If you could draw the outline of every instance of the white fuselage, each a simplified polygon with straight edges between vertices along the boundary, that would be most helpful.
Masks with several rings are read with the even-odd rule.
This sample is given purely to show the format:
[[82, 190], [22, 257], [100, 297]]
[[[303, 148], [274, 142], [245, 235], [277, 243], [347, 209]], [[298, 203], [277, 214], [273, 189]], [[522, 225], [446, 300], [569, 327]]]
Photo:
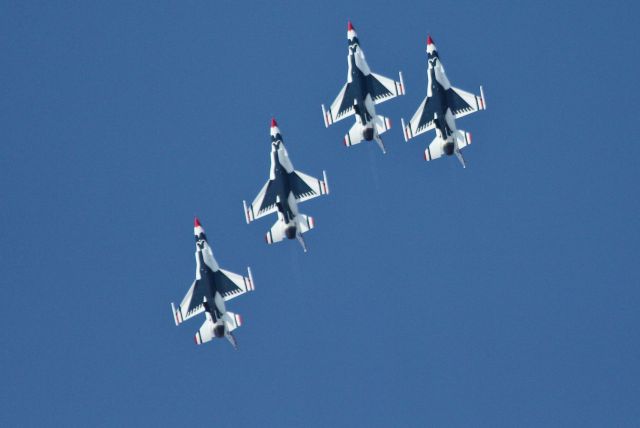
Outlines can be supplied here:
[[296, 199], [289, 185], [289, 174], [294, 173], [294, 168], [288, 154], [286, 148], [280, 139], [272, 143], [270, 177], [276, 187], [278, 208], [278, 219], [284, 223], [285, 231], [289, 228], [294, 228], [300, 231], [298, 213], [298, 209]]

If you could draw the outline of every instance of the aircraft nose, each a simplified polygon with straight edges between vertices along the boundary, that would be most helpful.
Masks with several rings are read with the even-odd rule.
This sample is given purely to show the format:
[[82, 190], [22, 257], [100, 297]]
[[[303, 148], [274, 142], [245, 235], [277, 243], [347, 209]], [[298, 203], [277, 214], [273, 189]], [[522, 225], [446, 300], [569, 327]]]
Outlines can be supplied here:
[[430, 34], [429, 34], [427, 38], [427, 52], [430, 54], [437, 51], [436, 45], [435, 44]]
[[194, 219], [194, 234], [196, 237], [196, 241], [198, 238], [198, 237], [205, 234], [204, 228], [202, 226], [197, 216]]

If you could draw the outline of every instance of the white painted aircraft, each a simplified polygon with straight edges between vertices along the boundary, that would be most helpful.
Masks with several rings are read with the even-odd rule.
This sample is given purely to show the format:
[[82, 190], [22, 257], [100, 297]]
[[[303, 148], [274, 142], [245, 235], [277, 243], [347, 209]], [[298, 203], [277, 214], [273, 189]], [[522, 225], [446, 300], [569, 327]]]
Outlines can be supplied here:
[[477, 111], [487, 109], [482, 86], [480, 86], [480, 96], [452, 87], [448, 79], [432, 38], [428, 36], [427, 42], [428, 64], [427, 79], [428, 77], [427, 95], [408, 124], [402, 118], [402, 124], [405, 141], [415, 137], [432, 129], [436, 130], [436, 136], [425, 151], [424, 158], [428, 161], [439, 158], [443, 155], [456, 155], [463, 167], [467, 167], [460, 150], [471, 143], [471, 134], [456, 128], [455, 119], [468, 115]]
[[253, 277], [249, 267], [247, 277], [221, 269], [214, 257], [211, 249], [208, 244], [205, 232], [197, 217], [194, 223], [194, 232], [196, 243], [196, 278], [178, 307], [171, 303], [175, 324], [179, 325], [184, 321], [201, 313], [205, 312], [205, 321], [195, 335], [195, 343], [199, 345], [210, 341], [214, 338], [226, 338], [237, 350], [237, 342], [232, 332], [242, 325], [241, 316], [226, 310], [225, 302], [254, 289]]
[[285, 147], [276, 121], [272, 118], [270, 131], [271, 139], [271, 163], [269, 180], [265, 184], [256, 198], [249, 206], [243, 201], [245, 216], [247, 224], [258, 218], [277, 212], [278, 219], [264, 238], [269, 245], [281, 241], [285, 238], [298, 240], [306, 253], [307, 249], [303, 236], [301, 235], [314, 228], [315, 224], [312, 217], [299, 213], [297, 204], [304, 201], [330, 193], [326, 173], [323, 170], [323, 181], [295, 170]]
[[344, 145], [351, 146], [366, 141], [376, 141], [383, 153], [387, 153], [380, 135], [392, 127], [389, 118], [376, 114], [375, 105], [405, 94], [403, 79], [400, 71], [398, 81], [371, 72], [359, 43], [356, 32], [350, 20], [348, 26], [348, 67], [347, 82], [327, 111], [322, 104], [325, 127], [354, 114], [356, 121], [344, 138]]

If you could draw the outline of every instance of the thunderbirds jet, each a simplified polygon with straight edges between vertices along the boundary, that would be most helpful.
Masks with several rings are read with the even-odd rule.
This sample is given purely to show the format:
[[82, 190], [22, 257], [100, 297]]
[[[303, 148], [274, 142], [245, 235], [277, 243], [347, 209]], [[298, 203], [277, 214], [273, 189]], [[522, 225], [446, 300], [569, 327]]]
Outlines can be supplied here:
[[330, 193], [325, 170], [322, 181], [294, 169], [284, 144], [276, 121], [272, 118], [270, 131], [271, 137], [271, 163], [269, 179], [251, 205], [247, 206], [246, 201], [243, 201], [245, 215], [247, 224], [256, 219], [277, 211], [278, 219], [266, 235], [266, 242], [270, 244], [281, 241], [285, 238], [292, 239], [297, 238], [306, 253], [307, 249], [302, 234], [315, 227], [313, 218], [298, 212], [297, 203]]
[[195, 335], [195, 342], [199, 345], [215, 338], [227, 338], [233, 347], [237, 349], [237, 344], [232, 332], [243, 324], [240, 315], [227, 311], [225, 307], [225, 302], [254, 289], [253, 278], [249, 267], [247, 277], [221, 269], [215, 259], [206, 237], [205, 232], [198, 219], [195, 217], [194, 232], [196, 244], [196, 278], [177, 309], [173, 302], [171, 305], [176, 325], [203, 312], [206, 318], [203, 324]]
[[459, 118], [486, 108], [483, 90], [480, 85], [480, 97], [451, 86], [448, 79], [431, 36], [428, 36], [427, 42], [428, 64], [428, 80], [427, 95], [407, 126], [402, 120], [405, 141], [435, 128], [436, 136], [425, 151], [425, 160], [429, 161], [440, 157], [444, 154], [449, 155], [455, 154], [463, 167], [467, 167], [460, 150], [471, 143], [471, 134], [461, 130], [456, 130], [455, 118]]
[[356, 121], [344, 138], [344, 145], [351, 146], [360, 143], [364, 140], [369, 141], [375, 140], [383, 152], [386, 153], [384, 145], [380, 135], [391, 128], [391, 124], [389, 119], [376, 114], [375, 105], [404, 94], [405, 90], [401, 71], [399, 75], [399, 82], [371, 72], [359, 43], [355, 29], [349, 20], [348, 25], [348, 69], [347, 82], [327, 111], [322, 104], [325, 127], [354, 114]]

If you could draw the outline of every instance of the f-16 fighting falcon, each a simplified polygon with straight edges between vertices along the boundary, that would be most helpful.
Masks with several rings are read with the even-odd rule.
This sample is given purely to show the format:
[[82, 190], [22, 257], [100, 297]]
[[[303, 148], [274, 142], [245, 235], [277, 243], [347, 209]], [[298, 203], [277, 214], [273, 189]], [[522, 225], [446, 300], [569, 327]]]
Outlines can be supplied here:
[[436, 136], [425, 151], [425, 160], [429, 161], [440, 157], [444, 154], [449, 155], [455, 154], [463, 167], [467, 167], [460, 151], [471, 143], [471, 134], [461, 130], [456, 130], [455, 119], [465, 116], [480, 110], [485, 110], [486, 106], [482, 86], [480, 86], [480, 97], [451, 86], [448, 79], [432, 38], [428, 36], [427, 42], [428, 64], [427, 76], [428, 80], [427, 95], [407, 126], [402, 118], [405, 141], [435, 128]]
[[232, 332], [243, 324], [240, 315], [227, 311], [225, 307], [225, 302], [254, 289], [253, 277], [249, 267], [247, 277], [221, 269], [214, 257], [203, 228], [196, 217], [193, 225], [196, 244], [196, 277], [181, 303], [177, 308], [171, 303], [175, 324], [179, 325], [184, 321], [205, 311], [206, 319], [195, 335], [195, 341], [198, 345], [210, 341], [214, 338], [226, 337], [236, 350], [237, 344]]
[[327, 111], [322, 104], [325, 127], [352, 115], [356, 115], [356, 121], [344, 138], [344, 145], [351, 146], [366, 141], [376, 141], [383, 153], [387, 153], [380, 135], [391, 128], [391, 124], [389, 119], [376, 114], [375, 105], [404, 94], [405, 90], [401, 71], [399, 75], [399, 82], [371, 72], [359, 43], [356, 32], [350, 20], [348, 26], [348, 69], [347, 82]]
[[282, 140], [281, 134], [276, 121], [272, 118], [270, 131], [271, 139], [271, 163], [269, 179], [251, 205], [247, 206], [246, 201], [243, 201], [245, 215], [247, 224], [256, 219], [277, 211], [278, 219], [266, 235], [266, 243], [271, 244], [281, 241], [285, 238], [298, 240], [306, 253], [307, 249], [302, 234], [315, 227], [313, 218], [298, 212], [297, 203], [330, 193], [325, 170], [323, 173], [323, 181], [295, 170]]

